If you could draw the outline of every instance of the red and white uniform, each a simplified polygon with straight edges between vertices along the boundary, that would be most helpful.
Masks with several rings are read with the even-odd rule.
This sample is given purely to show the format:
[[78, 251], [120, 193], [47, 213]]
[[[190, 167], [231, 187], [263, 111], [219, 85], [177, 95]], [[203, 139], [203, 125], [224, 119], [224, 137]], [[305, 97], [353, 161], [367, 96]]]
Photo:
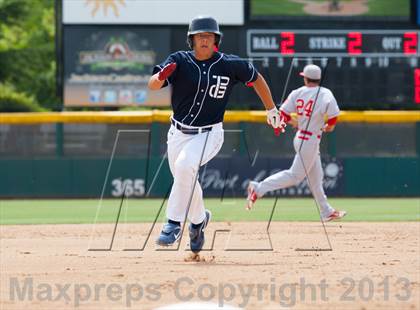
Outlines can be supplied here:
[[303, 136], [305, 141], [309, 139], [312, 134], [320, 137], [325, 121], [325, 115], [330, 119], [338, 117], [340, 111], [335, 98], [331, 91], [327, 88], [323, 87], [311, 87], [303, 86], [292, 91], [289, 96], [280, 108], [285, 114], [290, 116], [291, 113], [295, 112], [298, 117], [298, 125], [299, 131], [297, 132], [297, 136]]
[[290, 169], [279, 172], [267, 178], [261, 182], [255, 187], [255, 191], [258, 197], [262, 197], [267, 192], [285, 188], [299, 184], [307, 175], [310, 188], [314, 197], [321, 209], [321, 216], [326, 217], [334, 211], [328, 202], [322, 186], [323, 176], [323, 171], [320, 157], [319, 146], [322, 133], [322, 129], [325, 123], [325, 116], [331, 121], [328, 123], [334, 123], [340, 112], [336, 99], [330, 90], [324, 87], [310, 87], [304, 86], [292, 91], [281, 107], [282, 114], [286, 118], [290, 119], [290, 114], [294, 112], [298, 115], [298, 128], [294, 140], [294, 146], [296, 153], [293, 163]]

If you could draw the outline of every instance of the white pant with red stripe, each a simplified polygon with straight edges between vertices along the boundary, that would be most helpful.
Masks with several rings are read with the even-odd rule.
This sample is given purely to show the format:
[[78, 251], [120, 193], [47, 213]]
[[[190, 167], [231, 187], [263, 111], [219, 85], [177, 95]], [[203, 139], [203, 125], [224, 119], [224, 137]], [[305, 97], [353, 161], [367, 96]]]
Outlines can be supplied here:
[[269, 177], [258, 183], [255, 190], [258, 197], [262, 197], [267, 192], [286, 188], [297, 185], [304, 180], [305, 177], [308, 177], [308, 183], [315, 199], [321, 209], [321, 215], [324, 217], [329, 215], [334, 210], [329, 204], [322, 185], [324, 175], [321, 162], [319, 149], [320, 137], [311, 133], [302, 134], [301, 131], [298, 131], [293, 141], [296, 154], [292, 166], [287, 170], [281, 171]]
[[[221, 148], [224, 140], [224, 134], [221, 122], [212, 126], [212, 131], [192, 135], [183, 133], [172, 125], [169, 130], [167, 138], [169, 167], [174, 178], [174, 182], [172, 188], [169, 198], [166, 213], [168, 219], [181, 222], [185, 221], [187, 210], [188, 212], [188, 219], [194, 224], [200, 224], [205, 218], [205, 211], [203, 199], [203, 193], [198, 180], [199, 167], [204, 165], [218, 154]], [[190, 207], [187, 206], [191, 200]], [[189, 126], [184, 127], [195, 128]]]

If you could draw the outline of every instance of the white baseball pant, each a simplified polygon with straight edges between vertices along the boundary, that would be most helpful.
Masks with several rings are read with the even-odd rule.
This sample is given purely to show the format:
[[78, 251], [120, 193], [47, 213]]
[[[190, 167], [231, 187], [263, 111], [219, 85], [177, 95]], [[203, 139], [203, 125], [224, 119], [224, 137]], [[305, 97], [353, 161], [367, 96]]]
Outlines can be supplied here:
[[325, 217], [331, 214], [334, 209], [330, 205], [327, 200], [322, 184], [324, 176], [320, 157], [319, 146], [320, 139], [315, 135], [313, 135], [306, 140], [300, 140], [298, 131], [293, 142], [296, 153], [292, 165], [288, 170], [284, 170], [272, 175], [260, 182], [258, 184], [255, 190], [258, 197], [262, 197], [267, 192], [290, 187], [297, 185], [305, 179], [306, 172], [312, 193], [321, 210], [321, 216]]
[[172, 125], [169, 130], [167, 137], [169, 166], [174, 179], [174, 181], [169, 198], [166, 213], [168, 219], [175, 221], [184, 222], [188, 207], [188, 203], [191, 202], [187, 216], [191, 223], [198, 224], [205, 220], [205, 212], [202, 189], [198, 181], [198, 177], [199, 167], [204, 165], [218, 154], [221, 148], [224, 140], [224, 133], [222, 123], [219, 123], [212, 126], [212, 131], [192, 135], [183, 133]]

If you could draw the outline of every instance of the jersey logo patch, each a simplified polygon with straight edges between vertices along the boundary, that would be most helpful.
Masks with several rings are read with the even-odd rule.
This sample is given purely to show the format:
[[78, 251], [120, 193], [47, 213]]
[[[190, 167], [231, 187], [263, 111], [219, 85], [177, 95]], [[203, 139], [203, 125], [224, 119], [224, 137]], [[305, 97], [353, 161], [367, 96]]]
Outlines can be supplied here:
[[230, 78], [226, 76], [222, 76], [214, 75], [212, 77], [217, 80], [216, 84], [212, 85], [209, 90], [209, 94], [211, 97], [219, 99], [224, 97], [227, 87], [228, 83], [229, 85]]

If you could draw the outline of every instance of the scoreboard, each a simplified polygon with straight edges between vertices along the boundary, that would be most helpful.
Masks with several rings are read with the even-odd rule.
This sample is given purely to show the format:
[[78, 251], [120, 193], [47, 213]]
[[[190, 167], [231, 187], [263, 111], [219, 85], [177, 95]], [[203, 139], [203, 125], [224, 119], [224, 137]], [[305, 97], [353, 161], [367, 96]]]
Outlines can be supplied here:
[[[288, 30], [258, 29], [248, 29], [247, 34], [247, 55], [257, 66], [261, 64], [260, 70], [268, 70], [267, 74], [274, 77], [277, 83], [284, 83], [286, 78], [285, 74], [291, 66], [299, 72], [306, 63], [316, 63], [322, 67], [326, 68], [324, 85], [332, 89], [342, 106], [348, 107], [391, 108], [395, 109], [420, 108], [420, 61], [419, 38], [420, 32], [416, 30]], [[292, 74], [289, 87], [294, 88], [302, 85], [302, 81]]]
[[265, 30], [248, 30], [248, 56], [289, 56], [304, 57], [308, 56], [315, 57], [367, 57], [371, 56], [375, 57], [382, 56], [392, 57], [411, 56], [419, 56], [418, 39], [419, 35], [419, 31], [379, 30], [364, 30], [356, 31], [352, 30], [348, 31], [342, 30], [293, 30], [289, 31]]

